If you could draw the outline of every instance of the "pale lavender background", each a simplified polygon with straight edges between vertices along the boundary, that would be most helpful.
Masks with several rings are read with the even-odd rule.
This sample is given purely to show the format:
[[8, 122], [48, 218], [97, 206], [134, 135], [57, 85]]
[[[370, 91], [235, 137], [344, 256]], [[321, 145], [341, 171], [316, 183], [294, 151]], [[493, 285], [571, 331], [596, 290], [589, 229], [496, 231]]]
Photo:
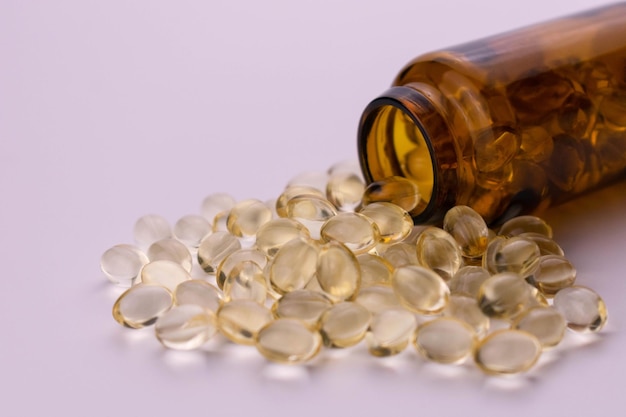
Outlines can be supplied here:
[[367, 356], [362, 348], [328, 355], [313, 366], [288, 368], [269, 364], [249, 349], [229, 349], [187, 354], [163, 350], [150, 333], [125, 330], [112, 320], [110, 310], [118, 290], [112, 288], [99, 270], [99, 255], [114, 243], [131, 242], [134, 219], [152, 211], [173, 220], [197, 211], [204, 195], [226, 190], [239, 199], [275, 197], [290, 177], [306, 169], [324, 169], [334, 162], [356, 157], [355, 131], [362, 108], [385, 89], [403, 64], [419, 53], [606, 3], [592, 0], [460, 1], [182, 1], [0, 0], [0, 252], [2, 258], [0, 316], [0, 414], [8, 416], [63, 415], [109, 416], [113, 415], [180, 416], [203, 415], [496, 415], [620, 415], [624, 403], [626, 291], [624, 273], [626, 187], [623, 183], [547, 213], [557, 237], [579, 270], [579, 282], [592, 286], [604, 296], [612, 314], [609, 325], [597, 340], [569, 338], [566, 346], [543, 358], [541, 367], [520, 378], [489, 378], [468, 367], [441, 367], [423, 362], [412, 349], [395, 358], [379, 361]]

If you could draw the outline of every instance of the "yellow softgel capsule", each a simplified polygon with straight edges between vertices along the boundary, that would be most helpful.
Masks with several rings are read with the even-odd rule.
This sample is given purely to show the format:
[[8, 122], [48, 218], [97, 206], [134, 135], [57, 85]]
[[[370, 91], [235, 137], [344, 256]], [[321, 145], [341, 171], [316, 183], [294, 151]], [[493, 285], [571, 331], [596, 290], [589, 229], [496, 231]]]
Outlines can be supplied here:
[[204, 217], [212, 224], [214, 224], [214, 221], [217, 215], [221, 213], [228, 213], [236, 203], [235, 199], [227, 193], [214, 193], [209, 195], [202, 201], [201, 208], [201, 212]]
[[407, 310], [402, 308], [389, 308], [381, 311], [373, 316], [365, 339], [370, 353], [375, 356], [383, 357], [397, 354], [403, 351], [409, 343], [417, 326], [417, 321], [415, 315]]
[[357, 206], [361, 203], [361, 198], [365, 189], [365, 184], [361, 176], [354, 173], [346, 172], [339, 172], [330, 176], [326, 187], [326, 197], [339, 211], [346, 212], [354, 211]]
[[314, 239], [320, 239], [320, 230], [323, 224], [329, 219], [337, 214], [337, 210], [329, 201], [324, 198], [311, 195], [294, 197], [287, 203], [286, 210], [287, 217], [294, 219], [301, 223], [309, 230], [310, 236]]
[[377, 226], [371, 219], [359, 213], [348, 212], [338, 214], [325, 221], [320, 230], [320, 236], [322, 241], [329, 242], [333, 241], [342, 243], [355, 254], [359, 254], [368, 252], [378, 244], [380, 240], [380, 234]]
[[449, 233], [456, 241], [460, 246], [464, 257], [473, 258], [482, 256], [486, 249], [488, 242], [488, 228], [483, 218], [475, 211], [469, 207], [465, 206], [457, 206], [449, 209], [444, 218], [443, 225], [443, 229]]
[[220, 330], [227, 338], [236, 343], [247, 345], [254, 345], [256, 336], [261, 328], [273, 320], [273, 315], [269, 309], [253, 300], [239, 299], [224, 304], [217, 312], [217, 323]]
[[543, 348], [547, 348], [555, 346], [560, 343], [564, 336], [567, 324], [562, 314], [552, 307], [546, 306], [535, 306], [520, 314], [513, 322], [511, 327], [518, 330], [522, 330], [532, 334], [539, 340]]
[[112, 247], [105, 251], [101, 257], [100, 265], [103, 272], [110, 281], [121, 286], [128, 287], [132, 286], [137, 279], [143, 266], [149, 262], [148, 257], [138, 248], [133, 245], [124, 244], [120, 244]]
[[366, 188], [362, 197], [362, 205], [366, 206], [372, 203], [379, 202], [390, 202], [399, 206], [409, 212], [418, 206], [421, 198], [420, 193], [417, 186], [414, 182], [402, 177], [392, 176], [370, 183]]
[[608, 318], [608, 314], [606, 306], [602, 298], [594, 291], [589, 288], [581, 286], [572, 286], [563, 289], [556, 293], [553, 302], [554, 308], [560, 312], [564, 317], [569, 328], [578, 332], [597, 332], [604, 326]]
[[576, 269], [565, 257], [556, 255], [546, 255], [540, 257], [536, 268], [532, 274], [528, 277], [529, 282], [541, 291], [545, 296], [550, 297], [554, 296], [560, 290], [574, 284], [576, 277]]
[[191, 253], [185, 244], [173, 238], [167, 238], [155, 242], [148, 248], [147, 255], [150, 261], [163, 260], [169, 260], [180, 264], [183, 268], [189, 272], [192, 270], [193, 264]]
[[166, 260], [159, 260], [148, 263], [141, 269], [141, 282], [149, 284], [158, 284], [166, 287], [173, 292], [180, 283], [191, 279], [190, 273], [186, 270], [178, 263]]
[[279, 249], [274, 258], [269, 265], [269, 277], [272, 288], [281, 295], [295, 290], [302, 289], [309, 283], [315, 275], [319, 249], [316, 243], [309, 239], [300, 238], [296, 238], [287, 243]]
[[381, 243], [387, 244], [401, 241], [407, 237], [413, 229], [413, 221], [408, 212], [401, 207], [395, 204], [387, 202], [373, 202], [362, 208], [359, 212], [371, 219], [377, 226], [380, 233]]
[[379, 284], [389, 285], [391, 282], [391, 277], [393, 270], [393, 266], [385, 259], [377, 255], [368, 253], [364, 254], [361, 254], [356, 257], [358, 263], [361, 271], [361, 288]]
[[227, 255], [219, 264], [216, 270], [216, 281], [218, 288], [223, 289], [225, 280], [235, 266], [245, 261], [251, 261], [257, 264], [263, 270], [267, 264], [267, 257], [261, 250], [247, 248], [249, 249], [239, 249]]
[[187, 215], [180, 218], [174, 225], [173, 232], [173, 236], [188, 247], [194, 249], [198, 247], [203, 238], [212, 232], [212, 225], [205, 217], [198, 215]]
[[540, 252], [539, 248], [535, 242], [526, 238], [520, 237], [514, 237], [507, 239], [493, 239], [489, 244], [486, 252], [483, 258], [482, 266], [493, 274], [503, 272], [515, 272], [525, 277], [533, 272], [536, 267], [540, 256]]
[[395, 270], [392, 276], [392, 286], [395, 293], [403, 306], [414, 312], [427, 315], [440, 313], [445, 307], [449, 298], [449, 288], [440, 276], [428, 269], [420, 266], [403, 266]]
[[415, 334], [414, 344], [417, 350], [426, 358], [436, 362], [449, 364], [462, 362], [465, 358], [471, 355], [476, 342], [474, 330], [466, 323], [460, 320], [450, 317], [440, 317], [425, 323], [419, 326]]
[[322, 293], [304, 289], [294, 291], [286, 294], [272, 304], [272, 311], [277, 318], [288, 318], [300, 320], [309, 326], [315, 328], [319, 327], [319, 321], [324, 312], [332, 306], [331, 300]]
[[325, 345], [332, 347], [344, 348], [352, 346], [357, 344], [364, 338], [369, 326], [371, 319], [371, 314], [367, 309], [359, 304], [352, 302], [340, 302], [329, 309], [322, 315], [320, 324], [320, 331]]
[[290, 218], [279, 218], [271, 220], [260, 227], [256, 235], [256, 247], [270, 257], [275, 256], [276, 252], [286, 243], [295, 238], [300, 237], [310, 238], [308, 230], [300, 223]]
[[534, 291], [537, 291], [530, 285], [518, 274], [510, 272], [506, 272], [493, 275], [484, 281], [480, 288], [478, 296], [478, 304], [485, 315], [493, 318], [508, 319], [514, 317], [525, 309], [537, 304]]
[[153, 324], [158, 318], [172, 307], [173, 303], [173, 297], [171, 292], [166, 288], [160, 285], [139, 283], [125, 291], [116, 301], [113, 307], [112, 313], [115, 320], [119, 323], [126, 327], [137, 329]]
[[393, 289], [390, 285], [385, 285], [377, 284], [361, 289], [354, 301], [363, 306], [374, 315], [386, 309], [400, 308], [403, 307]]
[[272, 211], [263, 202], [256, 199], [248, 199], [236, 203], [230, 211], [227, 220], [227, 228], [232, 234], [238, 237], [250, 237], [255, 236], [259, 228], [264, 224], [272, 219]]
[[552, 239], [544, 235], [539, 233], [530, 232], [521, 233], [521, 234], [517, 236], [531, 240], [536, 243], [540, 251], [540, 255], [553, 255], [564, 256], [564, 252], [562, 248]]
[[314, 187], [303, 185], [292, 185], [286, 187], [279, 197], [277, 198], [275, 206], [276, 212], [279, 217], [287, 217], [287, 205], [291, 199], [298, 197], [302, 197], [313, 196], [319, 198], [325, 199], [326, 197], [324, 193], [318, 189]]
[[216, 313], [223, 303], [222, 298], [218, 289], [209, 283], [203, 280], [192, 279], [181, 283], [177, 286], [174, 293], [175, 305], [184, 305], [191, 304], [200, 306], [205, 309], [210, 311]]
[[479, 266], [464, 266], [458, 270], [448, 283], [450, 290], [452, 294], [461, 294], [476, 298], [478, 294], [480, 287], [484, 281], [488, 279], [491, 275], [487, 270]]
[[155, 324], [155, 331], [157, 339], [167, 348], [182, 350], [190, 350], [198, 348], [212, 337], [217, 331], [214, 314], [197, 305], [188, 304], [174, 307], [159, 317]]
[[552, 228], [542, 219], [538, 217], [529, 215], [515, 217], [505, 222], [500, 228], [498, 234], [504, 236], [510, 237], [513, 236], [517, 236], [523, 233], [533, 232], [541, 234], [551, 239], [553, 237]]
[[255, 345], [258, 351], [265, 357], [271, 361], [288, 364], [296, 364], [305, 362], [316, 356], [320, 351], [322, 344], [322, 339], [318, 331], [313, 330], [304, 323], [296, 319], [280, 318], [267, 324], [257, 333]]
[[474, 355], [475, 362], [482, 371], [489, 374], [513, 374], [527, 371], [536, 363], [540, 356], [542, 349], [541, 344], [537, 338], [528, 332], [518, 330], [504, 329], [492, 333], [480, 342], [475, 350]]
[[214, 232], [206, 237], [199, 246], [197, 256], [199, 264], [206, 273], [215, 273], [218, 266], [227, 256], [241, 248], [241, 242], [233, 235], [228, 232]]
[[416, 247], [417, 258], [420, 264], [432, 270], [442, 277], [447, 282], [459, 269], [463, 264], [462, 252], [459, 245], [453, 237], [447, 232], [441, 229], [434, 227], [430, 227], [421, 232], [417, 240]]
[[261, 267], [256, 263], [252, 261], [242, 261], [234, 266], [230, 271], [224, 282], [223, 288], [224, 298], [226, 302], [235, 299], [248, 299], [253, 300], [261, 304], [265, 303], [267, 296], [267, 283]]
[[354, 254], [344, 245], [338, 242], [329, 242], [321, 247], [318, 255], [315, 276], [321, 288], [333, 301], [350, 300], [356, 296], [361, 284], [361, 270]]
[[446, 307], [443, 311], [443, 316], [456, 318], [470, 325], [478, 336], [486, 334], [490, 326], [490, 320], [481, 310], [475, 298], [464, 295], [456, 295], [452, 294]]
[[385, 245], [380, 245], [377, 249], [380, 255], [395, 268], [410, 265], [419, 265], [419, 262], [416, 251], [416, 247], [414, 244], [401, 242]]
[[154, 214], [150, 214], [140, 217], [135, 224], [133, 230], [134, 239], [141, 247], [146, 248], [150, 246], [153, 243], [159, 240], [172, 237], [172, 231], [169, 222], [162, 216]]

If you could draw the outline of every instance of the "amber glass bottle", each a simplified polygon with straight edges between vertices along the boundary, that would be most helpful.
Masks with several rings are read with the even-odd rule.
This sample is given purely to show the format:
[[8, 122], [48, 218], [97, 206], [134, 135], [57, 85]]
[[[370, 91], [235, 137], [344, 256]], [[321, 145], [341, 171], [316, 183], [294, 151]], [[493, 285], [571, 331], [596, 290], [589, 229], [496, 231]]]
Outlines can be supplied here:
[[399, 73], [390, 89], [369, 104], [364, 112], [359, 126], [358, 143], [361, 166], [368, 181], [377, 181], [394, 175], [410, 179], [418, 186], [421, 198], [418, 205], [411, 213], [417, 223], [436, 222], [453, 205], [473, 206], [490, 224], [518, 214], [528, 213], [565, 200], [623, 175], [626, 171], [626, 3], [619, 3], [420, 56], [412, 61]]

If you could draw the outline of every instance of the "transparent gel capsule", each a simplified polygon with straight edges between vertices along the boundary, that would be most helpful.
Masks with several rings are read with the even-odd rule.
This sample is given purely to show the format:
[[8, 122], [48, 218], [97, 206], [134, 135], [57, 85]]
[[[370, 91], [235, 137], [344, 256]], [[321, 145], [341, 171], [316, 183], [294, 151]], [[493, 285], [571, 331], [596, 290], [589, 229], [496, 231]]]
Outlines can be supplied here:
[[333, 301], [346, 300], [350, 300], [355, 297], [360, 287], [361, 281], [361, 275], [360, 268], [355, 256], [347, 247], [340, 243], [336, 242], [330, 242], [321, 247], [317, 258], [316, 273], [317, 281], [322, 289]]
[[306, 171], [298, 174], [289, 180], [287, 186], [306, 186], [314, 188], [321, 191], [324, 191], [328, 180], [328, 175], [326, 172], [316, 171]]
[[292, 219], [286, 218], [276, 218], [262, 225], [257, 232], [256, 239], [256, 247], [270, 257], [273, 257], [276, 253], [284, 244], [293, 239], [299, 237], [310, 237], [307, 229], [300, 223]]
[[346, 212], [354, 211], [357, 206], [361, 203], [361, 198], [365, 189], [365, 184], [361, 176], [351, 173], [344, 172], [335, 174], [330, 177], [326, 186], [326, 197], [339, 211]]
[[462, 362], [465, 358], [471, 355], [476, 342], [474, 331], [469, 325], [462, 321], [451, 317], [441, 317], [425, 323], [419, 326], [415, 335], [414, 344], [417, 350], [426, 358], [436, 362], [449, 364]]
[[505, 164], [509, 163], [518, 152], [520, 145], [520, 138], [516, 131], [511, 127], [503, 125], [504, 126], [492, 126], [479, 132], [476, 136], [474, 146], [474, 155], [475, 163], [479, 170], [483, 172], [493, 172], [502, 168]]
[[227, 193], [213, 193], [215, 194], [208, 195], [203, 201], [201, 205], [201, 212], [202, 216], [206, 218], [211, 224], [214, 224], [214, 220], [219, 213], [229, 212], [236, 203], [235, 199]]
[[376, 314], [387, 309], [392, 309], [401, 308], [402, 306], [392, 287], [388, 285], [374, 285], [361, 289], [356, 297], [355, 302], [361, 305], [373, 314]]
[[379, 248], [379, 254], [395, 268], [410, 265], [418, 265], [419, 263], [417, 256], [415, 244], [413, 244], [402, 242], [398, 242]]
[[212, 232], [212, 225], [203, 216], [195, 215], [187, 215], [182, 217], [175, 223], [173, 231], [174, 237], [190, 248], [197, 248], [204, 237]]
[[241, 242], [234, 236], [227, 232], [215, 232], [215, 233], [208, 235], [200, 244], [197, 255], [199, 264], [206, 273], [215, 273], [218, 266], [227, 256], [241, 248]]
[[566, 134], [561, 134], [553, 137], [554, 145], [554, 150], [549, 160], [544, 163], [548, 177], [552, 185], [563, 191], [572, 191], [580, 179], [584, 172], [586, 156], [585, 144], [579, 139]]
[[362, 178], [362, 174], [360, 165], [358, 160], [354, 160], [346, 160], [338, 162], [332, 165], [327, 171], [328, 176], [331, 177], [338, 174], [353, 174]]
[[226, 211], [220, 212], [216, 214], [212, 223], [212, 232], [228, 232], [227, 220], [230, 213], [230, 210]]
[[171, 227], [168, 221], [162, 216], [154, 214], [149, 214], [141, 217], [137, 220], [134, 226], [133, 233], [135, 241], [141, 246], [145, 248], [149, 247], [152, 243], [172, 236]]
[[182, 350], [190, 350], [198, 348], [212, 337], [217, 331], [214, 314], [197, 305], [189, 304], [174, 307], [159, 317], [155, 324], [155, 331], [157, 339], [167, 348]]
[[224, 282], [223, 289], [225, 302], [235, 299], [248, 299], [253, 300], [263, 305], [267, 297], [267, 283], [261, 267], [256, 263], [252, 261], [244, 261], [237, 264], [231, 269]]
[[551, 156], [553, 149], [553, 144], [552, 137], [545, 128], [538, 126], [533, 126], [523, 130], [521, 136], [520, 155], [519, 153], [518, 158], [532, 161], [537, 163], [545, 161]]
[[313, 239], [319, 239], [320, 235], [320, 230], [323, 224], [329, 219], [337, 214], [336, 209], [327, 199], [313, 196], [299, 196], [291, 199], [287, 204], [286, 209], [287, 217], [294, 219], [301, 223], [309, 230], [310, 234]]
[[199, 306], [214, 313], [218, 310], [223, 303], [220, 293], [217, 288], [205, 281], [192, 279], [183, 282], [178, 285], [174, 293], [174, 297], [176, 305], [184, 305], [191, 304]]
[[506, 319], [511, 318], [536, 303], [534, 292], [534, 288], [527, 283], [521, 276], [515, 273], [506, 272], [493, 275], [484, 281], [480, 288], [478, 296], [478, 305], [485, 315], [494, 318]]
[[227, 219], [227, 228], [232, 234], [238, 237], [249, 237], [254, 236], [260, 227], [272, 219], [272, 211], [262, 202], [255, 199], [248, 199], [238, 203], [231, 209]]
[[292, 240], [279, 249], [269, 266], [269, 277], [272, 288], [280, 294], [284, 294], [296, 290], [304, 288], [307, 284], [315, 276], [318, 253], [318, 248], [316, 244], [308, 239], [298, 238]]
[[260, 329], [273, 320], [273, 316], [270, 310], [264, 306], [254, 301], [250, 300], [241, 299], [239, 300], [233, 300], [223, 305], [217, 312], [217, 321], [220, 331], [230, 340], [238, 344], [251, 345], [255, 344], [255, 339]]
[[525, 215], [512, 218], [504, 223], [499, 230], [498, 234], [504, 236], [517, 236], [523, 233], [533, 232], [541, 234], [551, 239], [552, 237], [552, 229], [545, 221], [538, 217], [529, 215]]
[[330, 299], [321, 293], [308, 290], [297, 290], [286, 294], [278, 300], [272, 306], [272, 311], [277, 318], [287, 318], [300, 320], [312, 328], [318, 328], [319, 321], [324, 312], [332, 306]]
[[373, 316], [365, 339], [368, 346], [369, 351], [372, 355], [382, 357], [395, 355], [403, 351], [409, 343], [417, 326], [417, 321], [414, 314], [402, 308], [392, 308], [383, 310]]
[[363, 207], [359, 212], [371, 219], [378, 227], [382, 243], [392, 243], [401, 241], [407, 237], [413, 229], [413, 221], [408, 212], [401, 207], [395, 204], [387, 202], [375, 202]]
[[466, 323], [473, 328], [476, 334], [480, 336], [486, 334], [490, 326], [490, 319], [481, 311], [475, 298], [463, 295], [451, 295], [448, 303], [446, 307], [443, 311], [443, 316], [449, 317], [453, 317]]
[[187, 271], [191, 272], [193, 265], [192, 257], [190, 251], [184, 244], [177, 240], [172, 238], [168, 238], [153, 243], [148, 249], [147, 254], [150, 261], [167, 260], [178, 263]]
[[528, 332], [517, 330], [504, 329], [493, 332], [479, 343], [475, 351], [474, 356], [475, 362], [482, 371], [489, 374], [513, 374], [527, 371], [537, 362], [542, 350], [541, 344], [537, 338]]
[[262, 251], [255, 249], [239, 249], [229, 254], [221, 261], [216, 270], [216, 281], [218, 288], [224, 290], [224, 283], [234, 267], [246, 261], [250, 261], [256, 263], [263, 271], [266, 267], [267, 263], [267, 258]]
[[464, 257], [473, 258], [482, 256], [486, 249], [488, 242], [488, 228], [483, 218], [475, 211], [469, 207], [465, 206], [455, 206], [446, 213], [443, 223], [443, 229], [449, 233], [456, 241], [460, 247]]
[[369, 326], [371, 319], [371, 315], [369, 311], [359, 304], [352, 302], [340, 302], [326, 311], [321, 318], [321, 324], [320, 331], [325, 345], [332, 347], [344, 348], [352, 346], [357, 344], [364, 338]]
[[563, 289], [556, 293], [553, 303], [554, 308], [560, 312], [564, 317], [569, 328], [578, 332], [597, 332], [603, 327], [607, 320], [608, 316], [606, 306], [602, 298], [594, 291], [588, 288], [581, 286], [572, 286]]
[[508, 239], [495, 239], [490, 242], [483, 258], [483, 267], [491, 273], [510, 272], [515, 272], [525, 277], [533, 272], [537, 265], [540, 255], [539, 247], [531, 240], [521, 237], [516, 236]]
[[513, 322], [511, 327], [518, 330], [522, 330], [532, 334], [539, 340], [543, 348], [547, 348], [555, 346], [560, 343], [564, 336], [567, 324], [562, 314], [552, 307], [544, 306], [535, 306], [520, 314]]
[[422, 232], [418, 238], [416, 245], [417, 255], [420, 265], [424, 266], [432, 270], [442, 277], [447, 282], [459, 269], [463, 264], [462, 254], [459, 245], [450, 234], [443, 230], [435, 227], [429, 227]]
[[536, 243], [540, 251], [540, 255], [553, 255], [564, 256], [563, 249], [553, 240], [542, 234], [538, 233], [531, 232], [522, 233], [517, 236], [531, 240]]
[[173, 297], [171, 292], [165, 287], [158, 285], [140, 283], [128, 289], [118, 298], [113, 307], [112, 313], [115, 320], [123, 326], [136, 329], [151, 325], [163, 314], [171, 308], [173, 303]]
[[393, 266], [383, 258], [377, 255], [366, 253], [365, 254], [361, 254], [356, 257], [358, 263], [361, 271], [361, 288], [373, 285], [380, 284], [390, 285], [391, 277], [393, 270]]
[[322, 226], [320, 230], [320, 236], [323, 241], [328, 242], [335, 241], [343, 244], [355, 254], [359, 254], [367, 252], [376, 246], [380, 240], [380, 236], [378, 228], [369, 218], [361, 214], [349, 212], [347, 213], [340, 213], [328, 219]]
[[533, 273], [529, 278], [529, 282], [541, 291], [545, 296], [549, 297], [553, 296], [560, 290], [574, 284], [576, 277], [576, 270], [570, 262], [565, 257], [556, 255], [545, 255], [540, 257], [536, 268]]
[[366, 188], [362, 198], [362, 205], [365, 206], [375, 202], [388, 202], [396, 204], [408, 212], [416, 208], [420, 201], [421, 197], [417, 185], [413, 182], [402, 177], [392, 176], [370, 183]]
[[322, 344], [322, 339], [319, 332], [310, 329], [307, 325], [300, 321], [294, 319], [282, 318], [273, 321], [269, 323], [260, 330], [256, 337], [256, 346], [258, 351], [265, 357], [271, 361], [288, 364], [296, 364], [305, 362], [316, 356], [320, 351]]
[[475, 298], [477, 297], [480, 287], [484, 281], [491, 276], [487, 270], [479, 266], [464, 266], [458, 270], [456, 274], [452, 277], [448, 283], [448, 285], [452, 294], [457, 294], [466, 295]]
[[420, 266], [403, 266], [395, 270], [392, 277], [392, 286], [395, 293], [400, 301], [405, 307], [414, 312], [427, 315], [439, 313], [444, 309], [448, 301], [449, 295], [449, 288], [440, 276], [428, 269]]
[[316, 188], [310, 186], [298, 185], [293, 186], [287, 186], [281, 194], [276, 201], [275, 209], [279, 217], [287, 217], [287, 205], [292, 198], [299, 197], [305, 197], [312, 196], [324, 199], [326, 198], [325, 194], [320, 190]]
[[175, 262], [164, 260], [149, 262], [142, 268], [141, 275], [141, 282], [148, 284], [156, 284], [164, 286], [173, 292], [180, 283], [191, 279], [190, 273], [179, 264]]
[[105, 251], [101, 257], [101, 269], [110, 281], [121, 286], [129, 287], [135, 282], [143, 266], [149, 262], [148, 257], [138, 248], [132, 245], [123, 244], [119, 244]]

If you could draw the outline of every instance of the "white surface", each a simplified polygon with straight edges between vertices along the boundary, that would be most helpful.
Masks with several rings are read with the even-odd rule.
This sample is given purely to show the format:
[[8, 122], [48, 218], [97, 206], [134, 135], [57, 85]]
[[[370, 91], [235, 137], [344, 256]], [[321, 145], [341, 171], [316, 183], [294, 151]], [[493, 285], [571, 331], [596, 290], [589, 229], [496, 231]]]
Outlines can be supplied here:
[[519, 378], [487, 378], [470, 367], [439, 367], [423, 362], [412, 349], [395, 358], [376, 360], [358, 349], [330, 353], [311, 366], [291, 368], [268, 364], [252, 349], [220, 349], [191, 353], [167, 351], [146, 331], [130, 331], [113, 322], [110, 311], [117, 293], [99, 271], [100, 254], [115, 243], [131, 242], [134, 219], [154, 211], [171, 220], [197, 211], [204, 195], [225, 190], [239, 199], [251, 197], [266, 199], [276, 196], [290, 177], [306, 169], [321, 170], [338, 161], [356, 157], [356, 125], [365, 104], [385, 90], [398, 70], [416, 54], [607, 3], [602, 1], [415, 1], [84, 1], [1, 1], [0, 8], [0, 238], [3, 289], [0, 307], [0, 384], [2, 416], [63, 415], [113, 416], [270, 415], [390, 415], [623, 415], [624, 323], [626, 316], [624, 269], [626, 184], [620, 184], [546, 213], [557, 238], [579, 270], [579, 283], [590, 285], [606, 298], [610, 314], [609, 326], [594, 340], [569, 338], [568, 345], [543, 359], [543, 366]]

